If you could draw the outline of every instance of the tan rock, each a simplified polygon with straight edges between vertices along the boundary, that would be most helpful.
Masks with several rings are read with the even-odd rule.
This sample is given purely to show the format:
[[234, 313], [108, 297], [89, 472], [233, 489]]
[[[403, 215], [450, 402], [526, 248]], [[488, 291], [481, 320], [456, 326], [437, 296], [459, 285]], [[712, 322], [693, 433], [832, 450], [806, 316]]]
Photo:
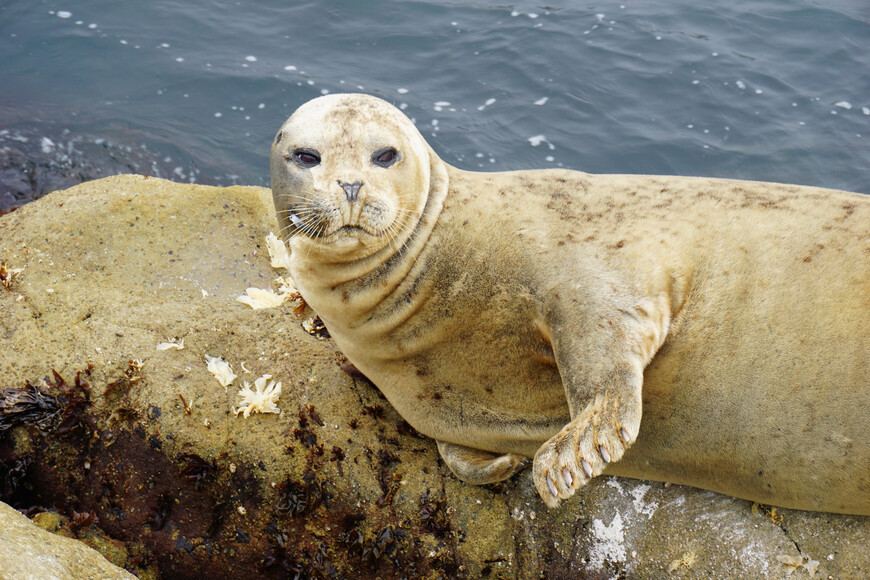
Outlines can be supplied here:
[[[0, 260], [20, 271], [0, 293], [0, 390], [56, 380], [53, 369], [72, 387], [77, 373], [90, 387], [90, 406], [77, 386], [63, 397], [83, 400], [70, 406], [64, 428], [46, 433], [25, 425], [0, 433], [0, 457], [31, 456], [26, 480], [33, 492], [14, 495], [17, 501], [57, 507], [66, 513], [96, 511], [100, 528], [116, 540], [141, 546], [143, 565], [156, 565], [164, 578], [195, 575], [224, 578], [279, 577], [290, 571], [364, 577], [639, 577], [739, 577], [777, 576], [783, 554], [819, 561], [821, 577], [870, 576], [870, 518], [778, 510], [781, 521], [743, 501], [691, 488], [616, 478], [598, 479], [558, 509], [549, 511], [538, 498], [527, 472], [500, 486], [473, 487], [456, 480], [442, 464], [432, 442], [414, 435], [372, 385], [341, 370], [342, 359], [330, 342], [307, 333], [292, 301], [257, 311], [235, 299], [251, 287], [276, 290], [283, 271], [271, 268], [265, 237], [277, 229], [269, 190], [251, 187], [213, 188], [121, 175], [92, 182], [49, 195], [0, 218]], [[235, 415], [240, 387], [268, 374], [282, 385], [277, 414]], [[238, 377], [225, 389], [207, 368], [205, 355], [224, 358]], [[183, 343], [183, 348], [156, 348], [160, 343]]]
[[27, 580], [38, 579], [42, 580], [135, 579], [135, 576], [112, 564], [96, 551], [87, 547], [80, 542], [51, 533], [36, 526], [26, 517], [4, 503], [0, 502], [0, 580]]

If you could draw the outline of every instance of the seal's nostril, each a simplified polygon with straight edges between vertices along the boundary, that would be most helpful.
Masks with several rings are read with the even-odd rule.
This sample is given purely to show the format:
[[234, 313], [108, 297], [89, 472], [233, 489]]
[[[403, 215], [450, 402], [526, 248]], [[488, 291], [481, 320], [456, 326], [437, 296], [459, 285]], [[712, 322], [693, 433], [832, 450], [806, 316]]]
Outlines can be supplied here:
[[346, 183], [338, 179], [338, 184], [342, 187], [345, 192], [348, 202], [353, 202], [357, 199], [359, 191], [363, 184], [362, 182]]

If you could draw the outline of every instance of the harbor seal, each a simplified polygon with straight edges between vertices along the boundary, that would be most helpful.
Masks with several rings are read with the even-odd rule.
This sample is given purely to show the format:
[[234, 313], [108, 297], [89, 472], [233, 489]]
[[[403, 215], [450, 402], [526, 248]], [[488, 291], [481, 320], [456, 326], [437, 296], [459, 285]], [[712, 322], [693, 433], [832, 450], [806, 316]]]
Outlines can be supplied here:
[[685, 484], [767, 504], [799, 509], [870, 515], [870, 225], [870, 198], [859, 194], [809, 187], [720, 179], [630, 175], [597, 175], [558, 169], [496, 173], [465, 172], [443, 162], [403, 113], [381, 99], [357, 93], [319, 97], [301, 106], [280, 128], [271, 149], [271, 179], [277, 216], [291, 251], [291, 274], [303, 298], [318, 313], [342, 352], [372, 380], [410, 425], [435, 440], [446, 464], [462, 480], [479, 485], [508, 478], [533, 460], [533, 480], [543, 501], [552, 508], [601, 473]]

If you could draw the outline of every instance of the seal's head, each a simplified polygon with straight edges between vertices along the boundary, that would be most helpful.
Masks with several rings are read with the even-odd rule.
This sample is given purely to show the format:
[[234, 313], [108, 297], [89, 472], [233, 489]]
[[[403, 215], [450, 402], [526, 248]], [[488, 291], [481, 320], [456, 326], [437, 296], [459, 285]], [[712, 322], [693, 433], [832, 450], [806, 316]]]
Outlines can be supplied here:
[[396, 242], [419, 220], [427, 201], [433, 162], [440, 162], [409, 119], [389, 103], [371, 96], [359, 94], [336, 94], [317, 98], [302, 105], [280, 128], [273, 143], [271, 153], [271, 183], [277, 214], [284, 239], [302, 238], [313, 246], [329, 250], [332, 256], [343, 254], [356, 258], [368, 255]]

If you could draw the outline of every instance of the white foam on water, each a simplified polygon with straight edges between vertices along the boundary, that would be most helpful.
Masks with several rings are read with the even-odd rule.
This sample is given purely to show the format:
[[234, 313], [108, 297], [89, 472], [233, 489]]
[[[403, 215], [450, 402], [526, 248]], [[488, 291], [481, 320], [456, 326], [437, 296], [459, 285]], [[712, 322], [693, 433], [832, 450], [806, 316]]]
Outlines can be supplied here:
[[847, 101], [839, 101], [835, 103], [835, 106], [848, 110], [850, 110], [852, 107], [851, 103]]
[[398, 94], [406, 94], [410, 91], [408, 89], [404, 88], [398, 88], [396, 89]]
[[548, 101], [548, 97], [543, 97], [534, 102], [535, 105], [539, 105], [540, 106], [544, 105]]
[[285, 72], [286, 71], [295, 71], [297, 70], [296, 66], [290, 65], [288, 65], [284, 67]]
[[257, 58], [255, 56], [249, 55], [245, 57], [245, 60], [249, 62], [257, 62]]
[[56, 13], [57, 17], [61, 18], [62, 19], [69, 19], [72, 15], [72, 13], [68, 11], [57, 11]]
[[555, 146], [547, 140], [547, 139], [543, 134], [534, 136], [528, 138], [529, 143], [534, 147], [539, 147], [542, 143], [546, 143], [550, 150], [555, 150]]
[[862, 107], [862, 111], [864, 115], [870, 115], [870, 107]]
[[745, 90], [746, 88], [746, 86], [744, 82], [740, 80], [739, 79], [736, 83], [737, 87], [741, 89], [741, 90]]
[[478, 111], [482, 111], [487, 107], [495, 103], [497, 99], [493, 98], [490, 98], [486, 100], [484, 104], [478, 107], [477, 108]]

